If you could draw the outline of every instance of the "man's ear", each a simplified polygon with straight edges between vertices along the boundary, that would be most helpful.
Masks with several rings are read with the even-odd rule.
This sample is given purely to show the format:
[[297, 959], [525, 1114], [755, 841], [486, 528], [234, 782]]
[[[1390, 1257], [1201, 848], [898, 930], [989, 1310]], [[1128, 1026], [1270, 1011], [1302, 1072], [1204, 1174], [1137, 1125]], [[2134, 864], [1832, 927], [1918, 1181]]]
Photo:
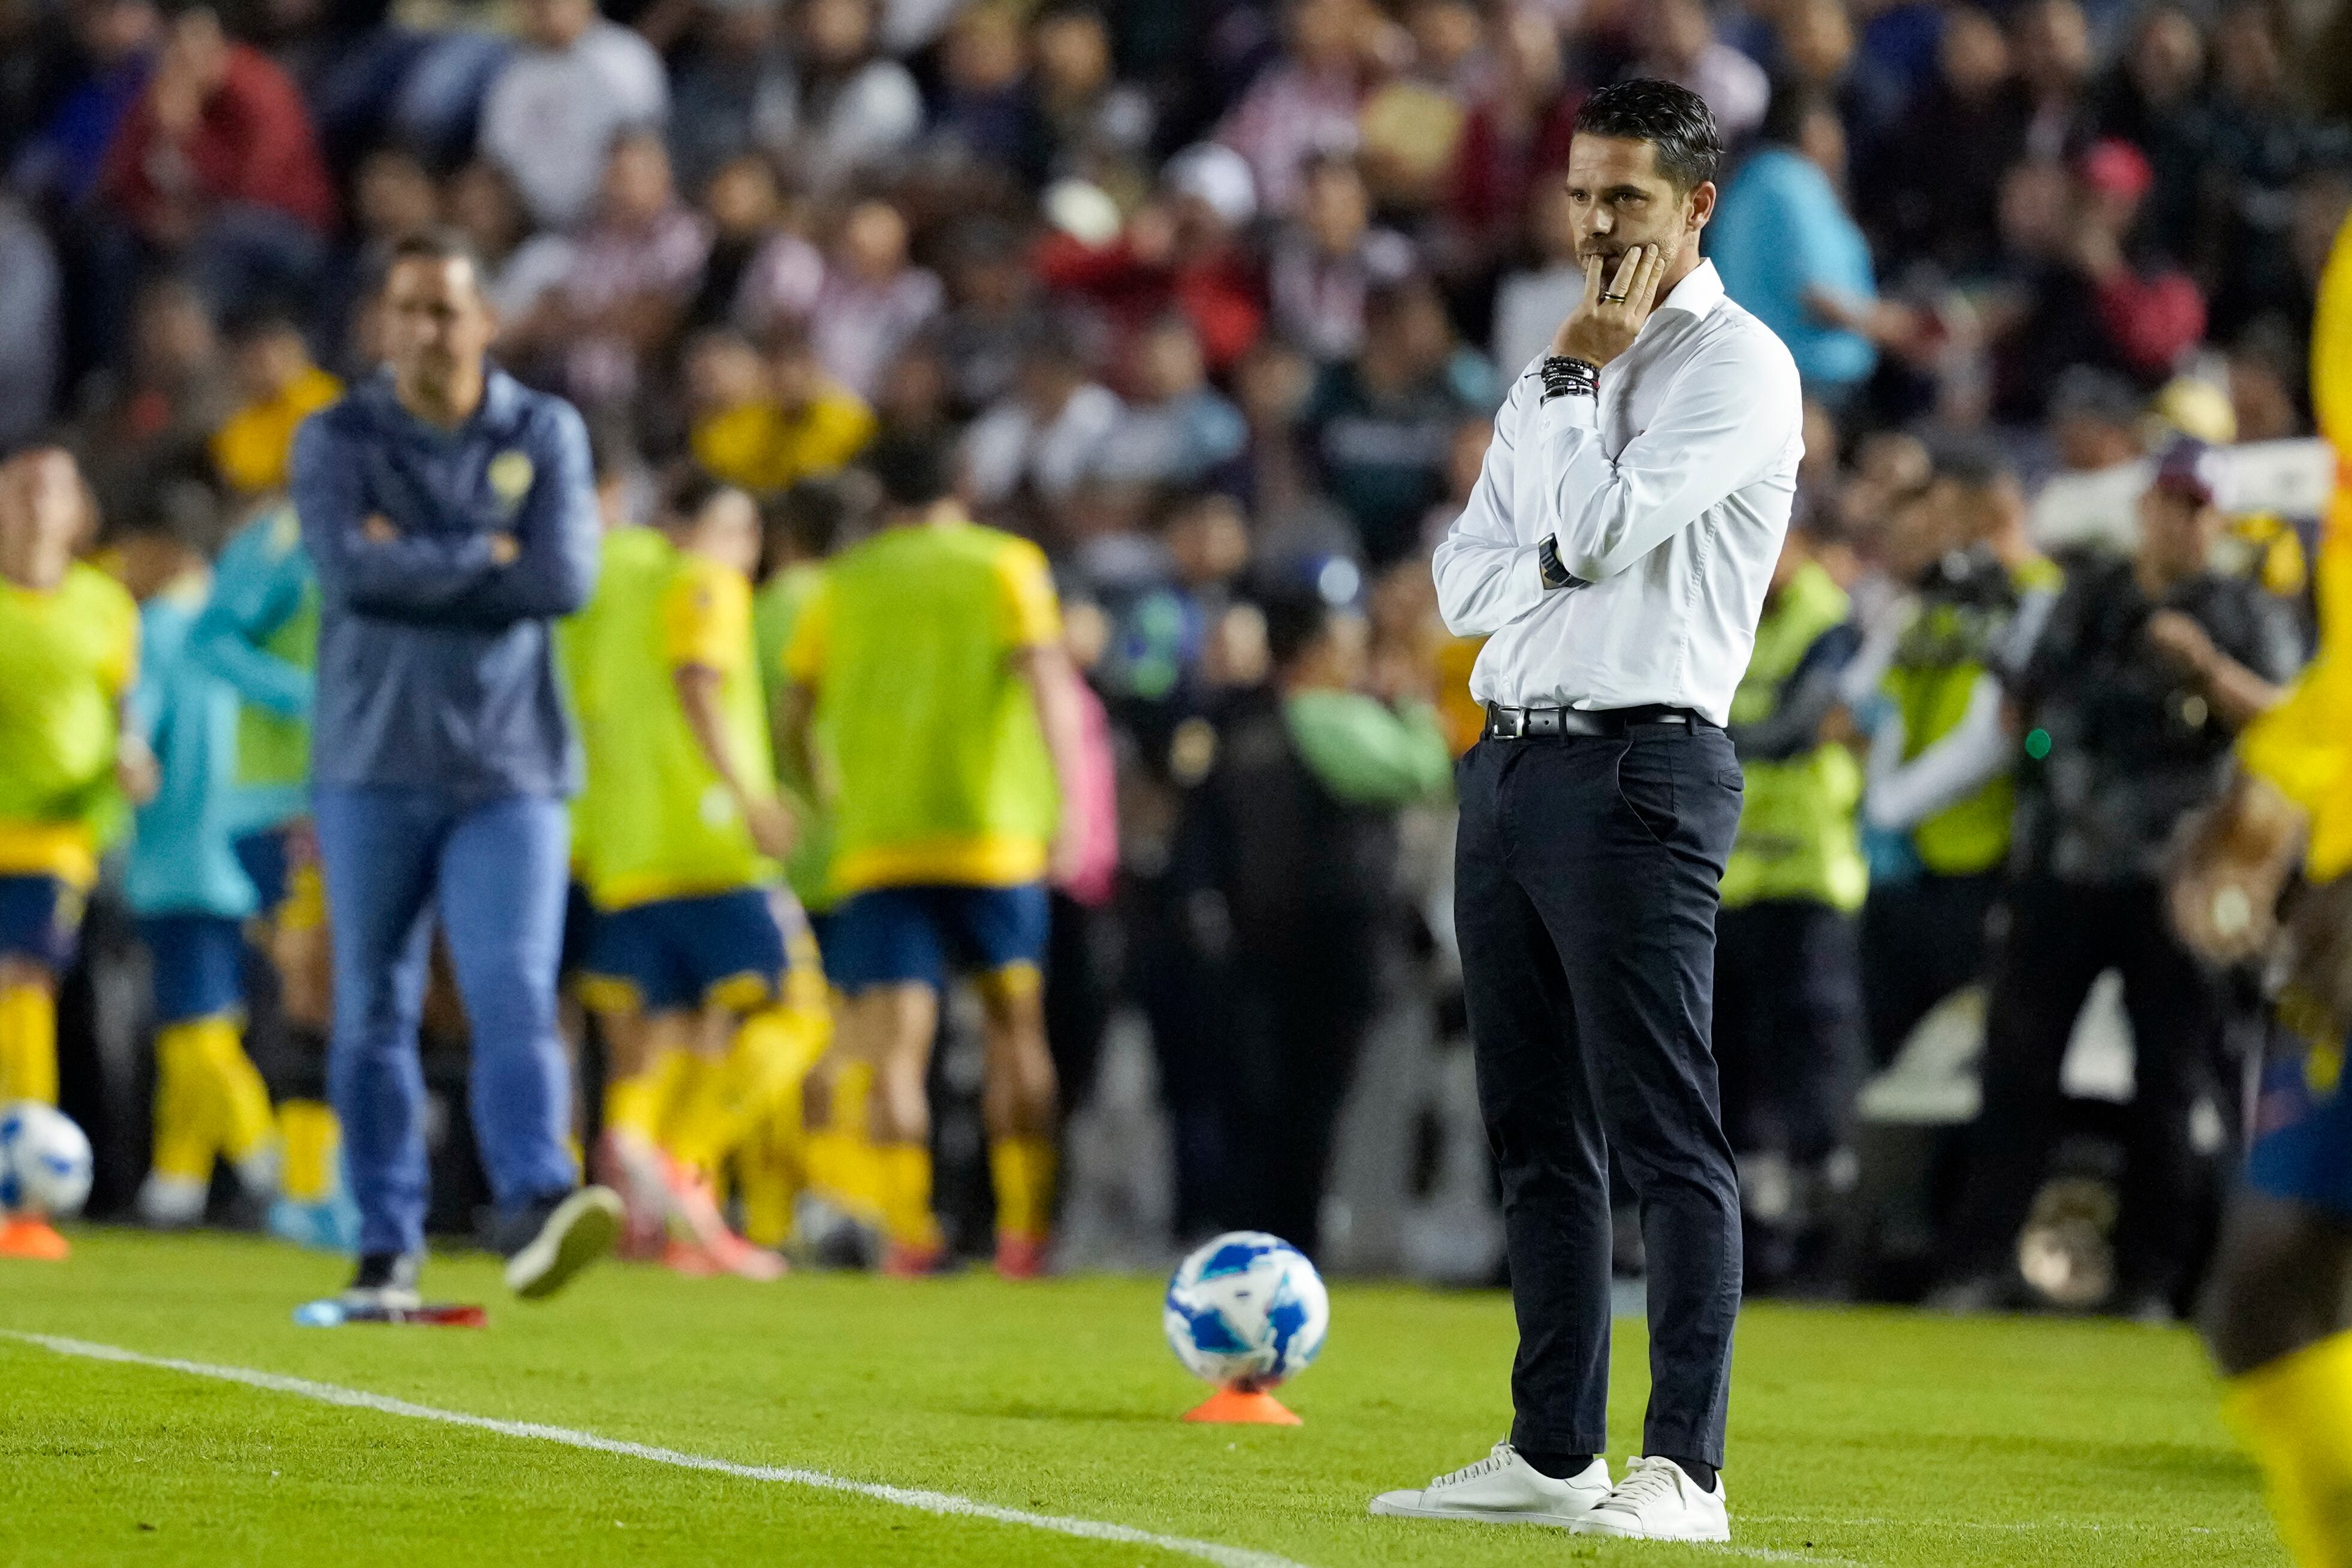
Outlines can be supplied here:
[[1691, 235], [1696, 237], [1710, 219], [1717, 200], [1717, 187], [1712, 180], [1702, 182], [1692, 189], [1689, 199], [1691, 205], [1688, 225]]

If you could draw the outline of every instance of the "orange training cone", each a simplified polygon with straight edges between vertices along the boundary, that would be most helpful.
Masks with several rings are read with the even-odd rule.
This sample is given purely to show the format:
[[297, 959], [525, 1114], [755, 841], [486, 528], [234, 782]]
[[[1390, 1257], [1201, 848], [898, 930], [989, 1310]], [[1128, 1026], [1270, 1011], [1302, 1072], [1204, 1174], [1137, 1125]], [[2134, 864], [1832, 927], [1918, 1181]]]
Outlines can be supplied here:
[[29, 1216], [17, 1216], [0, 1223], [0, 1257], [49, 1261], [63, 1260], [69, 1255], [70, 1247], [65, 1237], [44, 1220]]
[[1269, 1392], [1231, 1387], [1223, 1389], [1182, 1417], [1187, 1422], [1202, 1423], [1293, 1426], [1301, 1425], [1303, 1419], [1280, 1403]]

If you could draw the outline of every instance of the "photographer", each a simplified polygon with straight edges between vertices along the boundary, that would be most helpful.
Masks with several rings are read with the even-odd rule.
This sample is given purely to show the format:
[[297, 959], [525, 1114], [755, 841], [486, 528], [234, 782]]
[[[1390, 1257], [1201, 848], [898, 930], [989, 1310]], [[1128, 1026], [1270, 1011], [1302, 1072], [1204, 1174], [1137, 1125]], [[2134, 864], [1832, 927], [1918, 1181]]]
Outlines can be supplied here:
[[1990, 1306], [2015, 1293], [2008, 1253], [2038, 1189], [2058, 1126], [2060, 1068], [2077, 1016], [2095, 978], [2111, 966], [2121, 973], [2137, 1058], [2117, 1237], [2117, 1308], [2138, 1317], [2168, 1318], [2196, 1233], [2181, 1220], [2199, 1186], [2189, 1116], [2213, 1063], [2222, 1015], [2217, 984], [2180, 944], [2165, 920], [2160, 876], [2177, 825], [2220, 793], [2236, 731], [2273, 704], [2300, 660], [2287, 610], [2252, 582], [2212, 573], [2206, 562], [2225, 521], [2214, 500], [2213, 458], [2202, 445], [2184, 438], [2168, 450], [2139, 507], [2140, 545], [2134, 558], [2091, 564], [2074, 574], [2009, 697], [2023, 751], [2012, 857], [2011, 924], [1993, 968], [1979, 1115], [1970, 1136], [1969, 1172], [1954, 1228], [1955, 1280], [1937, 1294], [1939, 1306]]

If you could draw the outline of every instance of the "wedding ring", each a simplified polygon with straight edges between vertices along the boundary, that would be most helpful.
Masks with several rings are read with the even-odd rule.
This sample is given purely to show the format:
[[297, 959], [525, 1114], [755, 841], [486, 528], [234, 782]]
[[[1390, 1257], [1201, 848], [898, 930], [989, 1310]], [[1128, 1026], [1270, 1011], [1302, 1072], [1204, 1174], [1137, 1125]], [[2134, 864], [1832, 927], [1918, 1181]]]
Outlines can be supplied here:
[[1604, 292], [1599, 298], [1601, 302], [1612, 304], [1625, 302], [1629, 297], [1624, 294]]

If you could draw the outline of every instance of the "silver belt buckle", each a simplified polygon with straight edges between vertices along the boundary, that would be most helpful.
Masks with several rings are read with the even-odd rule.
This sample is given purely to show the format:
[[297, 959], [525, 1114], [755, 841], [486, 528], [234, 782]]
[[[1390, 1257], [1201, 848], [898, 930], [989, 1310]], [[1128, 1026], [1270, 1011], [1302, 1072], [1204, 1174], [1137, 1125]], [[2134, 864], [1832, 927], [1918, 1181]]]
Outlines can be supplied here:
[[1495, 738], [1500, 740], [1517, 740], [1526, 733], [1524, 710], [1495, 705], [1489, 708], [1490, 731]]

